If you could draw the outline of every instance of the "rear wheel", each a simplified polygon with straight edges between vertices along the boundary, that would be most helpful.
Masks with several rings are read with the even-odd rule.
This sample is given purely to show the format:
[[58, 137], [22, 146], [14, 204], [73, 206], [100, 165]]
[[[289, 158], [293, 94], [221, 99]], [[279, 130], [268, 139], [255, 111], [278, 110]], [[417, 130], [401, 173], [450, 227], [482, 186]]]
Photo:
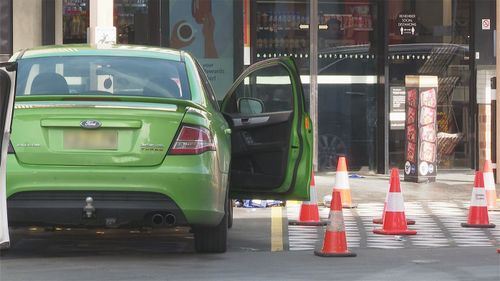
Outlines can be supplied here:
[[228, 228], [232, 228], [233, 224], [233, 210], [234, 204], [233, 200], [229, 200], [228, 211]]
[[229, 219], [228, 210], [228, 205], [226, 202], [226, 208], [225, 213], [221, 221], [217, 226], [211, 227], [200, 226], [193, 229], [194, 233], [195, 251], [199, 253], [222, 253], [226, 252], [227, 248], [227, 243], [228, 223]]

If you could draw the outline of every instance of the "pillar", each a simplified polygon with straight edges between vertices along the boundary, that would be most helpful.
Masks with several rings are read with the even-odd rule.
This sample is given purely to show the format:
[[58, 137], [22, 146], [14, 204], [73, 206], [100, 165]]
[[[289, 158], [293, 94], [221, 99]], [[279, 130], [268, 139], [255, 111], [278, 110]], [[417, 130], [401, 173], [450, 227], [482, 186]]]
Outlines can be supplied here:
[[87, 40], [89, 44], [116, 44], [116, 29], [113, 25], [114, 5], [114, 0], [89, 0], [89, 10], [90, 16], [89, 21], [88, 36]]
[[[500, 84], [500, 70], [500, 36], [498, 36], [498, 27], [500, 27], [500, 0], [496, 0], [496, 25], [497, 29], [496, 44], [496, 81], [497, 89]], [[500, 100], [498, 97], [496, 100], [497, 115], [496, 113], [496, 125], [497, 123], [496, 130], [496, 158], [497, 166], [500, 159], [500, 132], [499, 128], [500, 120], [500, 115], [498, 111], [500, 108]], [[496, 168], [496, 180], [498, 184], [500, 180], [500, 169]]]

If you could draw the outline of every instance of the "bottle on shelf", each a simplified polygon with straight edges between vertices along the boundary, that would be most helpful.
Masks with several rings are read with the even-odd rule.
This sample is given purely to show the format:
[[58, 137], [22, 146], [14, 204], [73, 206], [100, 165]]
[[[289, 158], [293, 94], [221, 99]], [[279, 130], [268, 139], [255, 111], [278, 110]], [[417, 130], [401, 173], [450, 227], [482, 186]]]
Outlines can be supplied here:
[[268, 27], [268, 20], [269, 14], [265, 12], [264, 12], [261, 17], [261, 27]]

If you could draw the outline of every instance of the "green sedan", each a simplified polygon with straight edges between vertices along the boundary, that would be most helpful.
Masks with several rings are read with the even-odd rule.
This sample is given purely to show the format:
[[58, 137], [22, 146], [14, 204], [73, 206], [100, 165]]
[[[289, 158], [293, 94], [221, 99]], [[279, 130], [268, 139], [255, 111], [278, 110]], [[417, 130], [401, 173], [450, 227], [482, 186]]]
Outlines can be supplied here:
[[312, 166], [312, 135], [311, 120], [306, 112], [302, 86], [293, 60], [286, 58], [271, 59], [250, 66], [237, 80], [219, 104], [204, 71], [191, 54], [177, 50], [123, 45], [109, 46], [66, 45], [30, 49], [15, 54], [11, 59], [10, 75], [16, 71], [15, 92], [15, 107], [7, 163], [7, 199], [8, 221], [11, 226], [124, 227], [157, 227], [190, 226], [194, 234], [196, 252], [225, 252], [227, 247], [227, 231], [232, 219], [231, 198], [287, 199], [304, 200], [309, 199], [309, 185]]

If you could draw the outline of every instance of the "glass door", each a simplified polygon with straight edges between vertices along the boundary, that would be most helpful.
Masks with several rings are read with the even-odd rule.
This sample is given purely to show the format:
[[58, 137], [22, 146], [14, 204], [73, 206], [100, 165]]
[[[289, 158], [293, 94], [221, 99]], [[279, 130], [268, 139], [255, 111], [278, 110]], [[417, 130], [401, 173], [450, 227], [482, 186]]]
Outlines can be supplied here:
[[344, 0], [334, 1], [318, 0], [318, 67], [317, 71], [318, 95], [317, 99], [318, 127], [318, 168], [323, 171], [336, 169], [338, 155], [347, 155], [349, 169], [354, 170], [364, 169], [375, 170], [375, 150], [377, 111], [377, 61], [376, 57], [377, 37], [375, 33], [375, 23], [377, 8], [375, 1], [365, 0]]
[[87, 43], [87, 29], [89, 26], [89, 0], [63, 0], [63, 44]]
[[[388, 0], [387, 5], [388, 14], [389, 66], [389, 93], [391, 101], [396, 101], [400, 92], [404, 93], [405, 79], [408, 75], [427, 76], [437, 77], [438, 85], [436, 114], [437, 122], [437, 138], [435, 150], [438, 169], [445, 169], [470, 168], [472, 164], [473, 132], [469, 85], [471, 79], [469, 46], [470, 34], [470, 22], [469, 12], [472, 1], [467, 0]], [[391, 102], [391, 111], [389, 117], [389, 165], [403, 168], [405, 161], [405, 140], [404, 115], [398, 114], [397, 102]]]

